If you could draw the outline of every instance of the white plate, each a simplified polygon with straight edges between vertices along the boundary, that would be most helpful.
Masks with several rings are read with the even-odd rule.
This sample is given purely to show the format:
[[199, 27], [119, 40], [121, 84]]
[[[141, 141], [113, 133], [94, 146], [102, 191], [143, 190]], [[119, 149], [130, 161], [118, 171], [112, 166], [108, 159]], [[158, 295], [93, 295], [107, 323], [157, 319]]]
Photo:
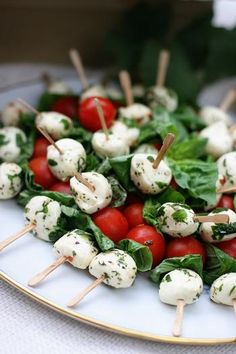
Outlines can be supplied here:
[[[204, 291], [198, 302], [185, 308], [183, 331], [183, 338], [172, 338], [172, 329], [175, 316], [175, 307], [169, 306], [160, 302], [156, 286], [148, 280], [145, 275], [139, 275], [133, 287], [126, 289], [120, 289], [116, 290], [102, 285], [95, 290], [76, 308], [71, 310], [66, 307], [67, 302], [76, 294], [90, 283], [93, 278], [85, 271], [79, 271], [68, 265], [63, 265], [47, 278], [41, 285], [34, 289], [27, 287], [28, 280], [55, 260], [52, 251], [52, 246], [28, 234], [17, 241], [1, 252], [0, 259], [1, 277], [29, 296], [62, 313], [93, 325], [129, 336], [133, 336], [152, 340], [176, 343], [195, 344], [195, 343], [208, 344], [235, 342], [235, 315], [232, 307], [216, 305], [209, 300], [208, 291]], [[24, 226], [22, 210], [14, 201], [0, 201], [0, 240], [4, 239]], [[0, 94], [0, 109], [9, 101], [20, 97], [32, 104], [36, 103], [43, 88], [40, 83], [13, 89]], [[78, 90], [78, 82], [69, 79], [68, 84]]]

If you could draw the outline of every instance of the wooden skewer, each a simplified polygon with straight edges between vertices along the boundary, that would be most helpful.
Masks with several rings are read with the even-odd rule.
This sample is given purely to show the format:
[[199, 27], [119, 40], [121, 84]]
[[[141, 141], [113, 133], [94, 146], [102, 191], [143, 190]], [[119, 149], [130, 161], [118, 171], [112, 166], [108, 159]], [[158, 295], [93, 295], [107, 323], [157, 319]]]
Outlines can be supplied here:
[[224, 98], [219, 106], [220, 109], [226, 112], [227, 111], [228, 111], [230, 107], [236, 99], [236, 90], [234, 89], [230, 89], [232, 90], [229, 90], [227, 94]]
[[9, 245], [18, 239], [34, 229], [36, 225], [34, 224], [30, 224], [26, 226], [21, 230], [19, 231], [15, 234], [11, 236], [4, 240], [5, 241], [0, 242], [0, 251], [1, 251]]
[[51, 137], [45, 130], [38, 125], [37, 124], [37, 128], [40, 132], [49, 142], [49, 143], [55, 147], [61, 156], [63, 153], [63, 152]]
[[212, 215], [207, 215], [205, 216], [201, 215], [197, 216], [197, 214], [194, 218], [194, 221], [203, 223], [204, 222], [222, 223], [229, 223], [229, 216], [225, 214], [216, 214]]
[[27, 108], [29, 110], [38, 115], [39, 114], [41, 113], [32, 106], [22, 99], [20, 98], [18, 98], [17, 101]]
[[233, 307], [236, 315], [236, 299], [233, 299]]
[[81, 173], [77, 172], [75, 176], [77, 180], [83, 184], [87, 187], [93, 192], [95, 191], [95, 189], [93, 185], [87, 181], [88, 180], [84, 178]]
[[184, 311], [185, 301], [181, 299], [180, 299], [178, 300], [177, 301], [176, 316], [173, 330], [173, 334], [176, 338], [177, 337], [181, 336], [182, 329], [183, 317]]
[[85, 72], [80, 55], [78, 51], [76, 49], [72, 48], [71, 50], [70, 48], [69, 55], [71, 60], [76, 70], [82, 85], [83, 89], [85, 90], [89, 88], [89, 85]]
[[236, 192], [236, 186], [229, 187], [225, 188], [223, 186], [217, 190], [217, 193], [221, 194], [222, 193], [232, 193]]
[[133, 105], [134, 101], [132, 90], [131, 81], [130, 76], [128, 72], [124, 70], [122, 70], [119, 74], [119, 76], [120, 84], [124, 92], [126, 102], [127, 106]]
[[168, 150], [170, 148], [174, 141], [175, 137], [175, 135], [171, 133], [168, 133], [164, 140], [161, 148], [154, 162], [153, 163], [153, 168], [156, 169], [157, 169], [161, 161], [164, 157]]
[[96, 107], [99, 118], [102, 128], [107, 140], [108, 140], [109, 136], [109, 133], [106, 123], [103, 110], [100, 102], [98, 98], [94, 98], [94, 100]]
[[156, 81], [156, 86], [163, 87], [165, 82], [166, 76], [170, 58], [170, 52], [167, 50], [162, 50], [160, 53], [158, 63], [158, 67]]
[[61, 265], [68, 261], [72, 259], [72, 257], [62, 256], [59, 258], [53, 263], [41, 272], [39, 273], [31, 279], [28, 283], [29, 286], [33, 287], [37, 285], [44, 279], [52, 272]]
[[74, 307], [74, 306], [79, 304], [86, 295], [103, 282], [104, 278], [104, 276], [101, 276], [94, 281], [85, 289], [79, 294], [72, 299], [68, 304], [67, 306], [70, 307]]

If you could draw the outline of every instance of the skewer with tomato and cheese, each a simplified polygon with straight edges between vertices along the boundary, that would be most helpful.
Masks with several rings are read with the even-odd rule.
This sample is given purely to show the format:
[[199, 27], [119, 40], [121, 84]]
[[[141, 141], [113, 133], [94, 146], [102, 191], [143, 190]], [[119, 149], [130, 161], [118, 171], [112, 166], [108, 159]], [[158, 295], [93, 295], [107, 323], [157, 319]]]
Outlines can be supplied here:
[[18, 165], [14, 163], [9, 163], [5, 162], [1, 164], [0, 165], [0, 200], [9, 199], [14, 198], [21, 190], [23, 185], [22, 176], [22, 168]]
[[25, 133], [20, 129], [16, 127], [5, 127], [0, 129], [0, 159], [6, 162], [16, 162], [17, 160], [20, 156], [22, 147], [26, 142], [27, 141]]

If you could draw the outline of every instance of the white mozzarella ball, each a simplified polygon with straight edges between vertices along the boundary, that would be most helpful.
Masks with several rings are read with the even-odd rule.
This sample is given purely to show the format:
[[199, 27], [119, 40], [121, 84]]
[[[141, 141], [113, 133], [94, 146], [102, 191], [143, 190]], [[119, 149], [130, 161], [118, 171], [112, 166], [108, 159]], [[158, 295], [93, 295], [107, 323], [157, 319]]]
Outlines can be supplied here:
[[204, 123], [208, 126], [213, 124], [217, 122], [222, 122], [226, 124], [228, 126], [232, 123], [231, 120], [230, 116], [225, 112], [219, 108], [218, 107], [210, 106], [205, 106], [207, 107], [203, 107], [200, 111], [200, 116], [203, 122]]
[[158, 149], [152, 144], [145, 143], [140, 145], [134, 150], [135, 155], [136, 154], [154, 154], [156, 157], [158, 153]]
[[139, 98], [143, 98], [143, 97], [145, 93], [145, 89], [143, 85], [139, 84], [136, 84], [132, 86], [132, 92], [134, 97]]
[[125, 141], [125, 142], [128, 146], [132, 146], [136, 143], [140, 133], [140, 130], [137, 128], [129, 128], [126, 124], [119, 121], [115, 121], [111, 127], [110, 130], [112, 133], [113, 134], [119, 138]]
[[106, 178], [101, 174], [94, 172], [88, 172], [80, 174], [94, 187], [94, 191], [92, 191], [85, 185], [78, 181], [76, 177], [72, 177], [70, 180], [70, 185], [73, 195], [74, 193], [76, 203], [82, 211], [88, 214], [92, 214], [104, 208], [109, 205], [112, 199], [112, 191], [111, 186]]
[[124, 118], [132, 120], [140, 125], [142, 125], [149, 121], [151, 117], [152, 112], [151, 112], [150, 108], [140, 103], [135, 103], [127, 107], [119, 109], [119, 114], [120, 118]]
[[236, 153], [235, 151], [223, 155], [217, 160], [217, 164], [219, 176], [219, 181], [221, 181], [221, 186], [225, 187], [223, 188], [228, 188], [232, 187], [236, 185]]
[[27, 112], [27, 108], [24, 107], [21, 103], [17, 101], [13, 101], [13, 102], [8, 103], [2, 112], [1, 116], [1, 120], [2, 120], [4, 126], [17, 126], [19, 122], [21, 114], [25, 113]]
[[95, 246], [91, 235], [88, 233], [78, 229], [76, 229], [67, 233], [60, 238], [54, 245], [54, 252], [57, 257], [65, 256], [68, 257], [73, 257], [67, 261], [75, 267], [81, 269], [86, 269], [89, 265], [94, 257], [98, 254], [98, 250]]
[[130, 175], [131, 179], [136, 186], [141, 191], [146, 194], [158, 194], [167, 187], [170, 183], [172, 178], [172, 174], [170, 169], [166, 162], [162, 160], [159, 165], [155, 170], [153, 167], [153, 162], [157, 156], [153, 154], [136, 154], [132, 157], [131, 164]]
[[236, 125], [233, 125], [231, 129], [229, 129], [229, 131], [233, 140], [234, 148], [235, 150], [236, 146]]
[[122, 101], [123, 99], [123, 95], [120, 89], [117, 87], [111, 84], [107, 84], [109, 85], [106, 85], [106, 89], [107, 95], [109, 98], [110, 99], [114, 101]]
[[61, 80], [57, 80], [52, 82], [48, 85], [47, 92], [48, 92], [52, 94], [64, 95], [69, 94], [71, 93], [71, 89], [63, 82]]
[[178, 98], [176, 93], [172, 90], [165, 87], [164, 87], [155, 86], [148, 89], [146, 94], [146, 98], [149, 105], [152, 109], [153, 109], [159, 106], [164, 107], [167, 111], [172, 112], [176, 110], [178, 105]]
[[233, 304], [233, 300], [236, 299], [236, 273], [228, 273], [221, 276], [214, 281], [210, 289], [210, 299], [217, 303], [232, 306]]
[[194, 221], [195, 214], [193, 210], [185, 204], [175, 203], [169, 202], [164, 204], [158, 209], [157, 213], [157, 217], [160, 225], [161, 231], [173, 237], [179, 238], [184, 237], [191, 235], [197, 231], [199, 223]]
[[19, 193], [21, 189], [23, 184], [21, 175], [22, 171], [21, 167], [14, 163], [9, 163], [5, 162], [0, 165], [0, 199], [10, 199], [14, 197]]
[[183, 300], [187, 304], [191, 304], [197, 301], [201, 294], [203, 290], [203, 283], [201, 277], [195, 272], [189, 269], [175, 269], [165, 275], [160, 284], [159, 295], [161, 301], [167, 304], [173, 305], [177, 305], [178, 300]]
[[107, 97], [107, 93], [104, 87], [100, 85], [93, 85], [84, 91], [81, 95], [81, 101], [82, 101], [88, 98], [93, 97], [101, 97], [105, 98]]
[[112, 134], [109, 134], [108, 137], [103, 132], [99, 131], [93, 134], [92, 141], [92, 146], [97, 155], [102, 158], [108, 157], [110, 158], [129, 154], [129, 147], [124, 139], [121, 138], [116, 135]]
[[135, 279], [137, 271], [137, 267], [132, 257], [127, 253], [123, 251], [118, 249], [113, 249], [115, 250], [100, 253], [93, 259], [89, 266], [89, 273], [97, 278], [104, 276], [104, 283], [115, 288], [125, 288], [130, 287], [133, 283]]
[[236, 237], [236, 233], [230, 228], [230, 224], [232, 223], [236, 223], [236, 213], [230, 209], [223, 209], [222, 211], [218, 212], [216, 208], [216, 211], [212, 211], [209, 215], [217, 215], [221, 214], [230, 216], [229, 217], [229, 223], [227, 224], [229, 228], [229, 234], [225, 229], [222, 235], [219, 231], [219, 229], [222, 228], [222, 224], [216, 224], [213, 222], [206, 222], [202, 223], [199, 232], [200, 230], [201, 238], [206, 242], [211, 242], [209, 243], [219, 242], [223, 241], [230, 240]]
[[68, 117], [60, 113], [54, 112], [41, 112], [36, 118], [36, 125], [47, 131], [46, 132], [54, 139], [57, 140], [68, 135], [73, 125], [72, 120]]
[[215, 158], [218, 158], [224, 154], [231, 151], [233, 147], [233, 140], [231, 136], [225, 123], [221, 122], [216, 122], [209, 126], [210, 127], [205, 128], [200, 132], [199, 136], [203, 138], [207, 138], [208, 139], [206, 147], [206, 152], [211, 155]]
[[26, 225], [34, 223], [35, 227], [32, 232], [36, 236], [41, 239], [49, 242], [51, 241], [50, 236], [51, 233], [56, 231], [57, 227], [61, 214], [61, 208], [59, 202], [55, 201], [50, 198], [43, 196], [36, 196], [31, 199], [25, 206], [24, 214]]
[[22, 145], [26, 142], [26, 138], [25, 134], [21, 129], [14, 127], [7, 127], [0, 129], [0, 159], [1, 159], [6, 162], [15, 162], [18, 158], [20, 156]]
[[56, 176], [59, 180], [66, 181], [73, 176], [78, 172], [82, 171], [85, 167], [86, 163], [86, 153], [81, 143], [80, 143], [75, 140], [68, 138], [63, 139], [59, 140], [55, 143], [63, 153], [61, 155], [58, 150], [52, 145], [49, 146], [47, 150], [47, 159], [49, 167], [54, 176]]

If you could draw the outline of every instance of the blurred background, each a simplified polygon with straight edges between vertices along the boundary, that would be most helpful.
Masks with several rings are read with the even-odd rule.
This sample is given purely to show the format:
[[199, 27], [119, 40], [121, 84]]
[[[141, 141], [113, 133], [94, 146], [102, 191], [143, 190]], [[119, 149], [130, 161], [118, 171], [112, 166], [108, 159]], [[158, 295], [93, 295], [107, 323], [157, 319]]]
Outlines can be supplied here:
[[105, 68], [110, 76], [116, 77], [118, 70], [124, 68], [129, 70], [134, 81], [149, 85], [154, 82], [158, 55], [160, 49], [167, 46], [171, 51], [171, 61], [167, 78], [167, 85], [176, 89], [180, 96], [181, 100], [193, 101], [202, 86], [219, 79], [236, 75], [236, 0], [201, 1], [197, 0], [149, 0], [144, 1], [132, 0], [39, 0], [0, 0], [0, 64], [22, 62], [65, 64], [69, 66], [68, 49], [75, 46], [80, 52], [86, 66], [94, 68]]

